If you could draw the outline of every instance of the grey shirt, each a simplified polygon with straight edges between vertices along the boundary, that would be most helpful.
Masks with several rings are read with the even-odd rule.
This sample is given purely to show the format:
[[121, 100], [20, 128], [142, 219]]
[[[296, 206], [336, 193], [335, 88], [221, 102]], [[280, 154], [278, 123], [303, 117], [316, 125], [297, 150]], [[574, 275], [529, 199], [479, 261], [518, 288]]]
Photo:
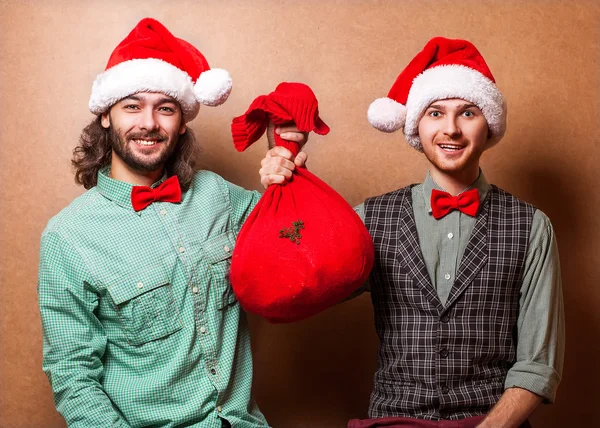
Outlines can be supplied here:
[[[505, 383], [505, 388], [516, 387], [523, 388], [543, 397], [546, 402], [553, 402], [562, 373], [564, 349], [564, 314], [560, 268], [557, 244], [550, 221], [542, 211], [536, 210], [532, 222], [529, 245], [526, 255], [524, 275], [520, 291], [519, 312], [517, 324], [517, 343], [516, 362], [509, 371]], [[427, 270], [442, 304], [446, 302], [476, 220], [456, 209], [437, 221], [431, 214], [430, 198], [433, 189], [442, 190], [428, 173], [424, 182], [412, 188], [413, 209], [420, 246]], [[491, 188], [481, 171], [478, 179], [467, 189], [478, 188], [481, 202], [485, 201]], [[360, 204], [355, 209], [364, 222], [364, 205]], [[370, 289], [368, 283], [361, 291]]]

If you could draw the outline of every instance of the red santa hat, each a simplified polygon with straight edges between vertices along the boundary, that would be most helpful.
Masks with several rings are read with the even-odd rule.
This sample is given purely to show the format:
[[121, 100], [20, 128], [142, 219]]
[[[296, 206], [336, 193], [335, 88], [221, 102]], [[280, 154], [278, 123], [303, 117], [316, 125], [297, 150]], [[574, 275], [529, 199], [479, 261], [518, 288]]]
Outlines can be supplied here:
[[402, 128], [407, 142], [416, 149], [422, 152], [422, 148], [418, 133], [418, 124], [422, 116], [431, 103], [438, 100], [457, 98], [473, 103], [479, 107], [487, 121], [491, 135], [488, 148], [497, 143], [503, 137], [506, 127], [506, 104], [485, 61], [473, 44], [465, 40], [455, 40], [437, 37], [430, 40], [423, 49], [400, 74], [386, 97], [377, 99], [369, 107], [367, 116], [370, 123], [376, 128], [385, 132], [393, 132]]
[[205, 57], [193, 46], [184, 40], [176, 38], [165, 26], [150, 17], [141, 20], [129, 34], [114, 50], [103, 73], [99, 74], [94, 81], [89, 104], [90, 112], [100, 115], [121, 99], [138, 92], [159, 92], [173, 97], [180, 103], [186, 123], [198, 115], [199, 103], [210, 106], [220, 105], [227, 100], [231, 90], [232, 82], [228, 72], [221, 69], [211, 69]]

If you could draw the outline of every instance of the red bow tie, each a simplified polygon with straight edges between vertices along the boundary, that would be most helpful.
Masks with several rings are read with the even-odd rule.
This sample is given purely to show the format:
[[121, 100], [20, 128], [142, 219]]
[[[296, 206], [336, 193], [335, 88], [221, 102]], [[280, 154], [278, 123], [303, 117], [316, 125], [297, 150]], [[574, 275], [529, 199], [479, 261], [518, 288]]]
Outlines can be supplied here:
[[472, 189], [464, 192], [457, 196], [451, 196], [449, 193], [433, 189], [431, 196], [431, 205], [433, 217], [438, 220], [443, 217], [453, 210], [457, 209], [462, 212], [472, 217], [476, 216], [479, 206], [479, 193], [477, 189]]
[[182, 194], [179, 181], [177, 176], [172, 176], [155, 188], [153, 188], [146, 186], [133, 186], [131, 193], [131, 201], [133, 209], [137, 212], [145, 208], [153, 202], [157, 201], [168, 202], [180, 202]]

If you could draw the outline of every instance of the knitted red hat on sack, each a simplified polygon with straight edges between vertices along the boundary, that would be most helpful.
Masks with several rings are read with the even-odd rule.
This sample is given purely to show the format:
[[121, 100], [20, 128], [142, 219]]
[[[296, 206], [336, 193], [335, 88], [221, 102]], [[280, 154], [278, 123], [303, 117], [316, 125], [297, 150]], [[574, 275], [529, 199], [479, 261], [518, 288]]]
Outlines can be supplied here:
[[199, 110], [199, 103], [210, 106], [219, 105], [226, 101], [231, 91], [232, 81], [227, 71], [220, 69], [211, 69], [204, 56], [193, 46], [187, 42], [174, 36], [159, 22], [149, 17], [141, 20], [129, 34], [114, 50], [103, 73], [99, 74], [94, 81], [89, 104], [90, 111], [95, 114], [101, 114], [123, 98], [138, 92], [159, 92], [173, 97], [180, 103], [186, 123], [195, 118]]
[[275, 90], [269, 94], [260, 96], [254, 100], [245, 114], [234, 118], [231, 127], [234, 144], [238, 151], [243, 151], [262, 136], [265, 131], [270, 120], [277, 125], [293, 121], [300, 132], [314, 132], [321, 135], [326, 135], [331, 129], [320, 119], [318, 111], [318, 101], [313, 91], [306, 84], [283, 82], [278, 85]]
[[506, 104], [485, 61], [473, 44], [465, 40], [455, 40], [437, 37], [430, 40], [423, 49], [400, 74], [386, 97], [375, 100], [368, 109], [368, 120], [376, 128], [385, 132], [392, 132], [403, 128], [406, 141], [417, 150], [423, 151], [418, 133], [418, 124], [422, 116], [431, 103], [438, 100], [457, 98], [473, 103], [479, 107], [487, 121], [491, 134], [488, 148], [495, 144], [503, 137], [506, 127]]

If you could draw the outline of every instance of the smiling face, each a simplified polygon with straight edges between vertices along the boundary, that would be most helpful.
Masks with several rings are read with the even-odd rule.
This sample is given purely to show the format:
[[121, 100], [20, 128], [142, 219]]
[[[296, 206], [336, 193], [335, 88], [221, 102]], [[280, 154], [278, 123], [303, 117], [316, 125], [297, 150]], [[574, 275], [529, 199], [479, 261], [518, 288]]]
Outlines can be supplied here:
[[477, 178], [479, 171], [479, 160], [486, 147], [490, 134], [487, 122], [481, 110], [472, 103], [459, 99], [437, 100], [428, 107], [419, 123], [418, 130], [424, 153], [432, 165], [431, 176], [444, 177], [451, 179], [458, 179], [471, 183]]
[[161, 93], [138, 93], [123, 99], [111, 107], [109, 111], [102, 115], [102, 126], [111, 130], [113, 154], [111, 176], [115, 167], [118, 174], [122, 168], [136, 175], [148, 175], [154, 179], [162, 173], [165, 164], [176, 148], [179, 135], [183, 134], [186, 130], [180, 107], [175, 99]]

